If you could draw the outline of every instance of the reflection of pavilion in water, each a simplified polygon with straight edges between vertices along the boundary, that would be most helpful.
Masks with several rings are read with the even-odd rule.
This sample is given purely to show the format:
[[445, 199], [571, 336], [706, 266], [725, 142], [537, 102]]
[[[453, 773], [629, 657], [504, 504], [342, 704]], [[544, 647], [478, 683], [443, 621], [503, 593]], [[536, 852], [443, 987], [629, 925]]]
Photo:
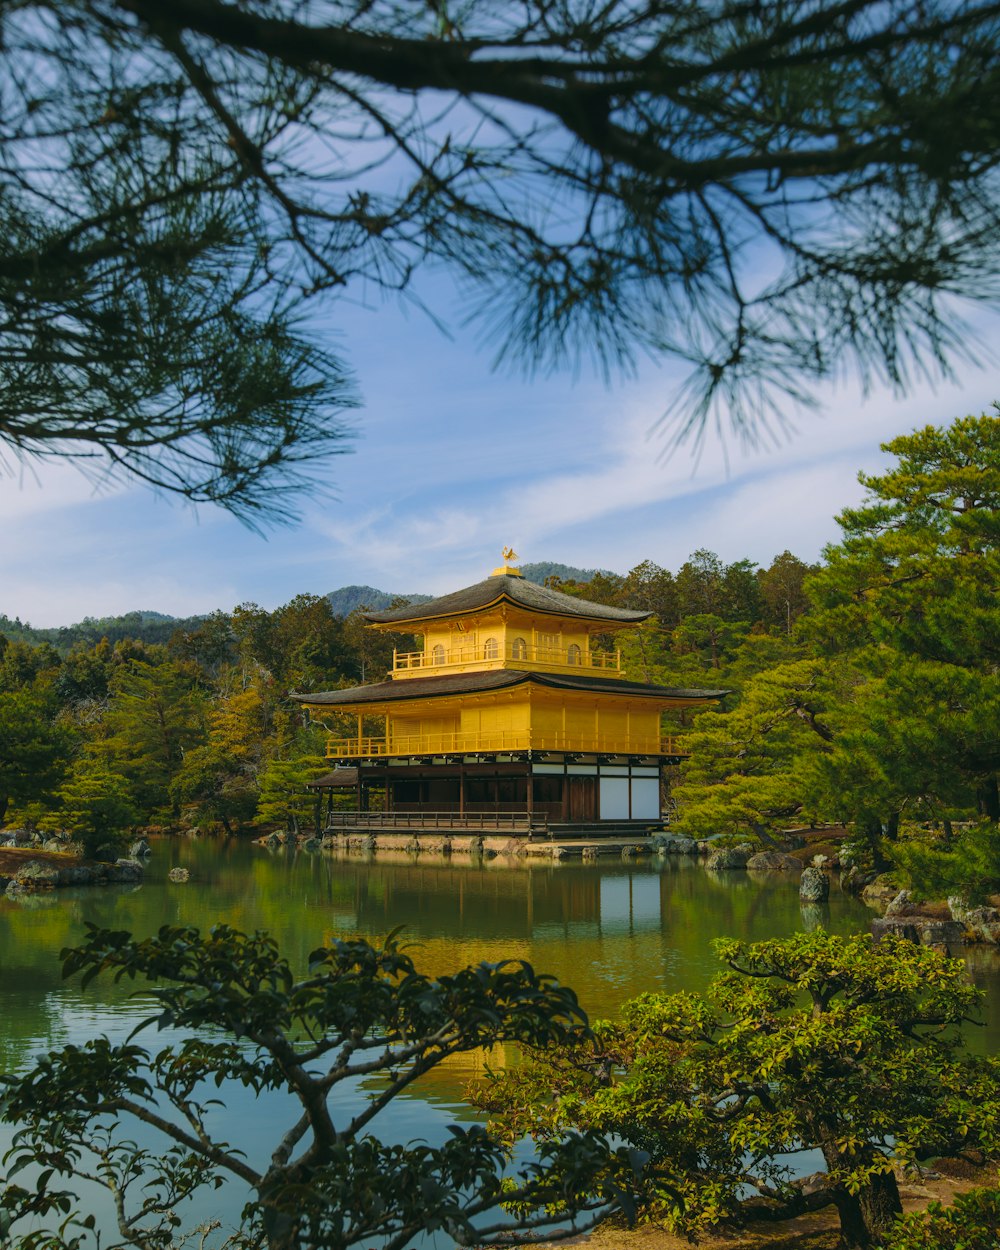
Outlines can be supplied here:
[[331, 865], [340, 882], [338, 913], [353, 911], [353, 922], [359, 932], [380, 933], [403, 925], [404, 935], [422, 943], [439, 936], [462, 937], [464, 958], [469, 942], [479, 938], [485, 943], [483, 958], [495, 957], [497, 932], [513, 935], [505, 940], [505, 954], [513, 954], [520, 938], [575, 938], [661, 929], [669, 913], [662, 875], [648, 868], [606, 867], [600, 871], [568, 865], [555, 868], [478, 867], [441, 861], [385, 865], [381, 870], [378, 862], [359, 864], [356, 859], [334, 857]]

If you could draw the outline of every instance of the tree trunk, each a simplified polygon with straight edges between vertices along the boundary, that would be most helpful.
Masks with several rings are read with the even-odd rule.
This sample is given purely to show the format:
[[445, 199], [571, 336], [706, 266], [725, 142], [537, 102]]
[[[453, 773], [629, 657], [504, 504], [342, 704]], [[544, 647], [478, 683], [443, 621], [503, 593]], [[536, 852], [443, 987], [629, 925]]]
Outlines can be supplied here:
[[994, 823], [1000, 822], [1000, 794], [998, 788], [997, 776], [995, 774], [981, 782], [977, 795], [979, 809], [982, 815]]
[[[868, 1250], [881, 1244], [887, 1231], [892, 1227], [897, 1216], [902, 1214], [902, 1206], [894, 1172], [889, 1171], [872, 1173], [867, 1184], [856, 1194], [851, 1194], [843, 1184], [832, 1184], [831, 1191], [839, 1215], [842, 1241], [847, 1250]], [[873, 1163], [878, 1154], [866, 1152], [860, 1156], [843, 1157], [826, 1130], [820, 1134], [820, 1143], [828, 1172], [833, 1173], [856, 1162]]]
[[887, 858], [882, 848], [883, 838], [883, 826], [880, 820], [870, 817], [858, 823], [860, 828], [871, 851], [874, 867], [877, 872], [886, 872], [891, 866], [891, 862]]
[[846, 1250], [870, 1250], [873, 1244], [865, 1220], [860, 1197], [850, 1193], [842, 1184], [831, 1188], [833, 1199], [838, 1211], [842, 1241]]
[[861, 1191], [858, 1196], [860, 1200], [863, 1217], [869, 1236], [875, 1244], [879, 1244], [894, 1225], [897, 1219], [903, 1212], [896, 1177], [892, 1171], [874, 1174], [871, 1178], [870, 1184]]

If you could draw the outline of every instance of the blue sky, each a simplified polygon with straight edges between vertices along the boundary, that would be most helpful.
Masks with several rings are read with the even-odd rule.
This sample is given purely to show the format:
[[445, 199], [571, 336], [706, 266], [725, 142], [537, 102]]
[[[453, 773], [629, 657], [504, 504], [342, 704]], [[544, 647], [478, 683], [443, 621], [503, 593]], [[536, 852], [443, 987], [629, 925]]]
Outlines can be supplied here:
[[[0, 481], [0, 610], [41, 627], [136, 609], [152, 609], [181, 616], [252, 601], [272, 609], [300, 592], [322, 593], [355, 582], [398, 592], [440, 593], [480, 579], [498, 563], [501, 546], [510, 542], [524, 561], [547, 560], [624, 572], [646, 557], [674, 570], [698, 546], [713, 549], [728, 561], [748, 557], [766, 563], [785, 547], [811, 561], [838, 532], [832, 516], [861, 495], [856, 472], [884, 464], [878, 443], [915, 427], [985, 410], [1000, 393], [994, 368], [963, 367], [958, 382], [917, 388], [904, 398], [879, 389], [864, 399], [850, 383], [823, 392], [823, 410], [796, 418], [797, 433], [783, 444], [748, 455], [730, 438], [725, 451], [711, 438], [697, 465], [685, 449], [664, 459], [665, 443], [649, 433], [683, 377], [681, 365], [645, 363], [635, 377], [606, 384], [586, 369], [533, 380], [491, 371], [489, 351], [478, 346], [471, 330], [447, 338], [421, 313], [392, 304], [373, 310], [345, 304], [331, 312], [331, 345], [345, 352], [356, 370], [363, 397], [353, 454], [331, 458], [326, 472], [336, 497], [324, 500], [302, 492], [299, 523], [260, 537], [216, 509], [192, 509], [137, 487], [97, 490], [66, 463], [18, 469]], [[997, 320], [981, 320], [981, 335], [996, 342]]]

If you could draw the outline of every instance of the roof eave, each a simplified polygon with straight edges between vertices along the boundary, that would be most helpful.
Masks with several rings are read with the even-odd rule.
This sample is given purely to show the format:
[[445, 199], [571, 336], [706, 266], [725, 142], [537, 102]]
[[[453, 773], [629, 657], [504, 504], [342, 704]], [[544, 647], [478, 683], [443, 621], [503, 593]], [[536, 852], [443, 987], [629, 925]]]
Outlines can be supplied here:
[[423, 616], [416, 615], [403, 618], [393, 617], [388, 619], [381, 613], [360, 613], [370, 628], [394, 629], [403, 626], [461, 619], [481, 614], [505, 603], [528, 615], [540, 615], [573, 619], [608, 627], [620, 627], [640, 624], [655, 614], [651, 612], [632, 612], [626, 617], [610, 617], [550, 609], [522, 604], [504, 591], [495, 598], [483, 604], [474, 607]]

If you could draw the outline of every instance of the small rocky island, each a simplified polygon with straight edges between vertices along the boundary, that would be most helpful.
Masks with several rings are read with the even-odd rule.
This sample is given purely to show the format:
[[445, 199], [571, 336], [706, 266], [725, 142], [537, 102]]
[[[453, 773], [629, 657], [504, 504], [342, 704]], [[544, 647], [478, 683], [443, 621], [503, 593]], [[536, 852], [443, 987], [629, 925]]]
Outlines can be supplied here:
[[128, 856], [103, 859], [86, 859], [74, 849], [72, 844], [56, 839], [42, 841], [39, 837], [19, 830], [10, 832], [0, 848], [0, 893], [10, 898], [66, 887], [133, 884], [141, 883], [144, 877], [143, 859], [150, 853], [149, 843], [141, 838], [130, 846]]

